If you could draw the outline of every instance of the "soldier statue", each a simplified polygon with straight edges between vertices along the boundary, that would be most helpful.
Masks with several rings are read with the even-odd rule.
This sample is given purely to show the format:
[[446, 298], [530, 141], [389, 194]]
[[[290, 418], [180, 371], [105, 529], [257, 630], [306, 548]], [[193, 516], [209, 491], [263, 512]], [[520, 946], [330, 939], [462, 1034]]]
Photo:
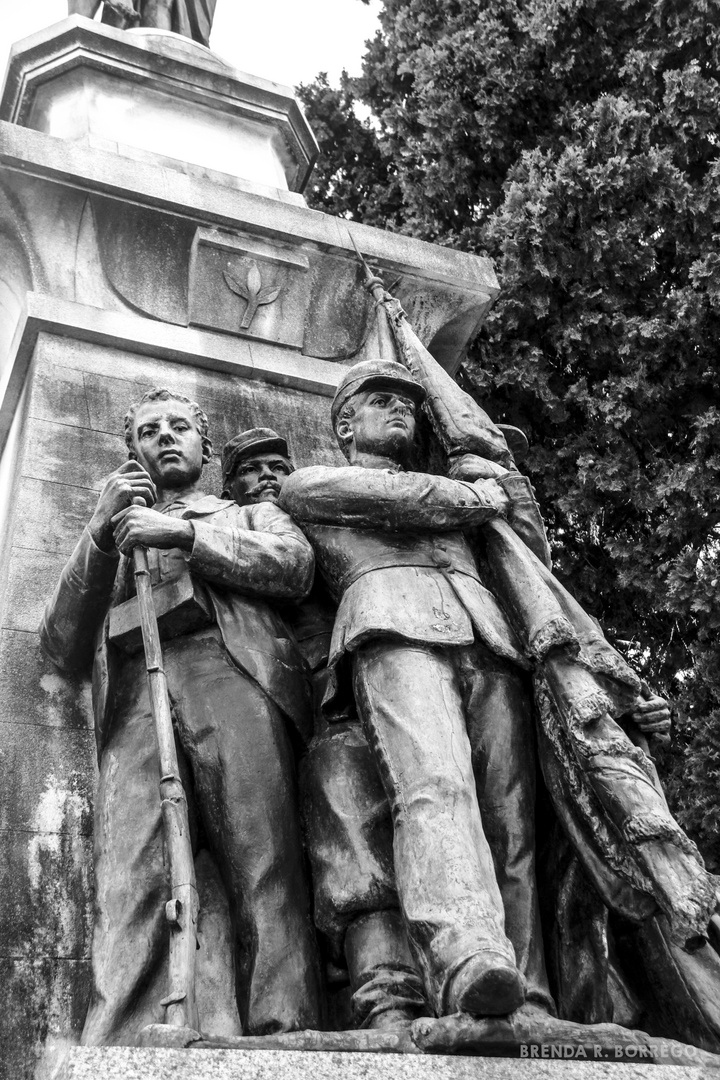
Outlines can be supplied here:
[[477, 1015], [508, 1014], [529, 1000], [547, 1010], [553, 1010], [545, 970], [534, 874], [534, 778], [532, 713], [521, 646], [496, 600], [481, 581], [464, 531], [508, 511], [509, 498], [495, 479], [469, 483], [406, 470], [413, 453], [417, 415], [426, 393], [404, 367], [392, 361], [374, 360], [354, 365], [342, 380], [332, 405], [332, 423], [349, 465], [341, 468], [313, 467], [298, 470], [285, 481], [279, 502], [300, 522], [314, 545], [319, 566], [339, 608], [330, 649], [326, 709], [352, 680], [356, 703], [392, 808], [397, 887], [408, 934], [437, 1015], [464, 1011]]
[[[350, 686], [393, 810], [396, 884], [410, 941], [438, 1016], [460, 1011], [483, 1016], [529, 1010], [541, 1027], [554, 1008], [546, 976], [535, 872], [535, 783], [537, 746], [552, 805], [599, 906], [634, 926], [640, 963], [663, 988], [684, 986], [683, 1008], [696, 1010], [701, 1037], [680, 1023], [680, 1036], [715, 1046], [717, 1022], [703, 992], [703, 978], [718, 984], [718, 961], [706, 940], [717, 899], [715, 882], [669, 812], [650, 760], [640, 748], [642, 731], [663, 731], [670, 725], [667, 704], [646, 689], [547, 568], [545, 538], [529, 484], [515, 469], [503, 435], [438, 366], [408, 328], [399, 304], [387, 300], [404, 365], [388, 360], [362, 362], [347, 370], [332, 405], [332, 422], [349, 467], [300, 469], [285, 480], [279, 501], [304, 528], [338, 609], [329, 656], [325, 708], [334, 708]], [[424, 407], [445, 443], [453, 478], [410, 470], [419, 408]], [[565, 984], [563, 1006], [573, 999]]]
[[228, 896], [233, 935], [237, 1003], [245, 1034], [314, 1028], [320, 1025], [319, 979], [296, 796], [294, 747], [309, 736], [309, 695], [303, 660], [273, 605], [306, 596], [313, 579], [313, 553], [301, 531], [281, 509], [269, 502], [243, 506], [202, 493], [200, 477], [211, 453], [207, 418], [196, 403], [168, 390], [151, 390], [129, 410], [124, 423], [129, 460], [108, 477], [92, 515], [46, 609], [41, 632], [44, 648], [61, 670], [91, 674], [100, 771], [96, 801], [94, 844], [96, 892], [92, 963], [92, 998], [83, 1035], [85, 1045], [134, 1043], [149, 1017], [143, 1014], [149, 987], [167, 949], [164, 910], [167, 891], [157, 774], [157, 754], [129, 557], [137, 544], [147, 547], [181, 768], [189, 779], [192, 835], [196, 847], [200, 834], [217, 862]]
[[[309, 597], [298, 605], [287, 606], [286, 618], [312, 675], [315, 690], [313, 738], [300, 764], [300, 786], [306, 846], [312, 871], [315, 923], [327, 944], [332, 963], [347, 969], [352, 996], [352, 1020], [356, 1026], [368, 1029], [407, 1027], [418, 1016], [431, 1014], [417, 965], [411, 954], [399, 906], [394, 874], [390, 812], [376, 765], [354, 709], [348, 706], [326, 716], [320, 706], [327, 679], [327, 662], [336, 609], [319, 579]], [[222, 454], [224, 499], [232, 497], [241, 506], [270, 502], [276, 504], [284, 482], [294, 470], [285, 439], [270, 428], [255, 428], [240, 433], [226, 444]]]

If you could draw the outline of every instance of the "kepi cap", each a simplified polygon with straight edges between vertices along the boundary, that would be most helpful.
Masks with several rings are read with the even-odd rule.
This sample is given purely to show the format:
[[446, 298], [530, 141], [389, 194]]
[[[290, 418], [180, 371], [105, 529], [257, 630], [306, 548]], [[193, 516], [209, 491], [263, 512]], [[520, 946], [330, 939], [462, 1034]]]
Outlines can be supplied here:
[[342, 408], [351, 397], [358, 393], [371, 388], [401, 388], [416, 404], [421, 405], [426, 397], [426, 391], [404, 366], [397, 362], [381, 359], [371, 359], [356, 364], [349, 368], [338, 386], [331, 408], [331, 416], [333, 427]]
[[287, 441], [270, 428], [252, 428], [240, 433], [227, 442], [223, 448], [222, 455], [222, 473], [223, 485], [226, 486], [239, 461], [253, 453], [267, 453], [276, 452], [289, 459]]

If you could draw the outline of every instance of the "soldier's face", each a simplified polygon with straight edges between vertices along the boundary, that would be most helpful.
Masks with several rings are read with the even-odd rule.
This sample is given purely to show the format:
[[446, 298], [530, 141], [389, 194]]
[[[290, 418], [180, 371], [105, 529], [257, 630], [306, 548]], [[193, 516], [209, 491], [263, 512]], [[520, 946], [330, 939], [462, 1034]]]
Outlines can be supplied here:
[[134, 418], [133, 438], [137, 460], [145, 467], [155, 484], [161, 489], [178, 487], [194, 483], [199, 479], [204, 462], [202, 438], [192, 412], [186, 404], [171, 398], [165, 401], [150, 401], [141, 405]]
[[356, 413], [347, 421], [358, 453], [369, 453], [388, 456], [394, 460], [405, 460], [413, 447], [416, 428], [416, 404], [407, 396], [398, 390], [366, 390], [350, 399]]
[[240, 461], [229, 486], [231, 496], [240, 507], [252, 503], [277, 501], [284, 480], [292, 471], [292, 466], [288, 459], [277, 453], [259, 453]]

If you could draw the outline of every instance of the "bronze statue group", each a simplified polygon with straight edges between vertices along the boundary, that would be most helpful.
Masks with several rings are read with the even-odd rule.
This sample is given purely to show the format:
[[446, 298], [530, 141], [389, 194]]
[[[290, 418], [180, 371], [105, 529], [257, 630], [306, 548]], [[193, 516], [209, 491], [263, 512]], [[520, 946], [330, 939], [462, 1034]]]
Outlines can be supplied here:
[[[47, 607], [41, 632], [45, 649], [61, 670], [91, 674], [100, 770], [95, 809], [95, 905], [91, 1000], [82, 1041], [89, 1045], [133, 1043], [163, 1009], [154, 989], [167, 952], [167, 875], [154, 738], [130, 556], [138, 545], [147, 550], [193, 849], [212, 853], [228, 901], [237, 1006], [244, 1035], [267, 1035], [336, 1025], [401, 1031], [422, 1017], [527, 1016], [590, 1023], [613, 1021], [720, 1050], [720, 1025], [711, 992], [720, 970], [713, 942], [717, 886], [670, 813], [647, 749], [647, 737], [669, 728], [669, 708], [645, 687], [552, 574], [544, 528], [528, 480], [518, 472], [510, 447], [520, 435], [498, 427], [440, 368], [415, 337], [396, 301], [384, 296], [398, 359], [367, 360], [344, 370], [328, 419], [348, 464], [294, 468], [285, 433], [262, 427], [242, 431], [222, 449], [222, 496], [204, 493], [201, 475], [211, 453], [206, 416], [197, 404], [169, 390], [151, 390], [126, 414], [127, 461], [112, 474]], [[430, 426], [442, 472], [419, 459], [419, 425]], [[352, 1014], [330, 1009], [337, 981], [350, 985]]]

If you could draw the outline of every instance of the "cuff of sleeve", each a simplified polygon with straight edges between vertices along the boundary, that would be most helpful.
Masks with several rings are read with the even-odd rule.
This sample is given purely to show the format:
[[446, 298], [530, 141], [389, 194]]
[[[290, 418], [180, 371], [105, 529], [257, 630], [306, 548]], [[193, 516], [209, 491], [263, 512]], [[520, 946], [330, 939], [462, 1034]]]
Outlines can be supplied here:
[[98, 589], [102, 590], [111, 588], [116, 575], [120, 556], [116, 549], [107, 553], [95, 543], [87, 525], [64, 571], [64, 575], [82, 594], [91, 589]]
[[498, 483], [512, 501], [523, 499], [535, 505], [535, 501], [529, 479], [524, 475], [517, 472], [512, 472], [502, 477], [498, 478]]
[[500, 516], [506, 516], [510, 509], [511, 501], [507, 494], [497, 481], [494, 481], [495, 486], [488, 489], [485, 485], [493, 484], [493, 479], [484, 479], [467, 485], [474, 493], [476, 498], [479, 502], [480, 507], [494, 512]]
[[108, 563], [117, 564], [119, 560], [119, 553], [115, 547], [110, 551], [106, 551], [102, 549], [96, 544], [88, 526], [86, 526], [85, 531], [86, 537], [90, 547], [93, 557], [99, 560], [107, 560]]
[[191, 569], [202, 570], [211, 561], [214, 550], [210, 542], [209, 535], [210, 526], [206, 523], [196, 519], [185, 519], [193, 530], [193, 543], [188, 556], [188, 563]]

